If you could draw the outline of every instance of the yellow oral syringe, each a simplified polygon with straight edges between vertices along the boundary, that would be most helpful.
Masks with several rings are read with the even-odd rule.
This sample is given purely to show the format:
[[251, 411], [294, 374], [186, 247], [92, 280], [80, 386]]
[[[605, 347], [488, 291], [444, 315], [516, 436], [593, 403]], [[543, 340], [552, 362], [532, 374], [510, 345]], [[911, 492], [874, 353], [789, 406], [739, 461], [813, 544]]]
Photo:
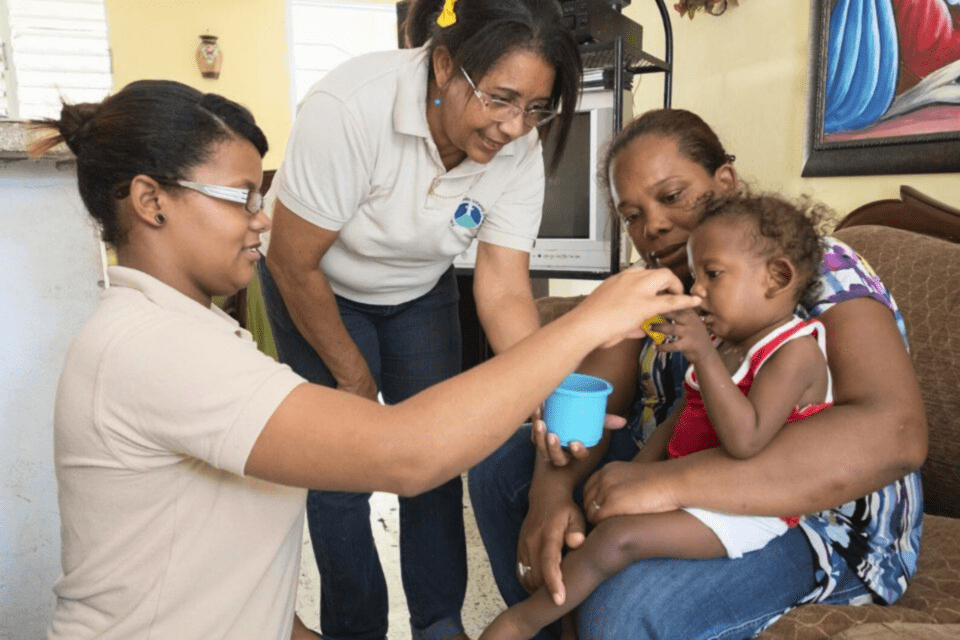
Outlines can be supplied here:
[[664, 324], [668, 322], [663, 316], [657, 315], [646, 320], [642, 323], [641, 327], [656, 343], [661, 344], [665, 341], [666, 335], [660, 332], [654, 331], [650, 329], [650, 325], [655, 324]]

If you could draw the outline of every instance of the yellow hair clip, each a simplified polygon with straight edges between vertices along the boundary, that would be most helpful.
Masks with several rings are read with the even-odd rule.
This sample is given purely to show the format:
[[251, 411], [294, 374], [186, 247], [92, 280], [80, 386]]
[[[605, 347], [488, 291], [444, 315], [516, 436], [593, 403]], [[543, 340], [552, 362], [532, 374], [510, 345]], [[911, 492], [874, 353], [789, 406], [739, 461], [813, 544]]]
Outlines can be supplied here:
[[445, 28], [455, 23], [457, 19], [454, 9], [455, 0], [445, 0], [443, 9], [437, 20], [437, 24], [441, 27]]

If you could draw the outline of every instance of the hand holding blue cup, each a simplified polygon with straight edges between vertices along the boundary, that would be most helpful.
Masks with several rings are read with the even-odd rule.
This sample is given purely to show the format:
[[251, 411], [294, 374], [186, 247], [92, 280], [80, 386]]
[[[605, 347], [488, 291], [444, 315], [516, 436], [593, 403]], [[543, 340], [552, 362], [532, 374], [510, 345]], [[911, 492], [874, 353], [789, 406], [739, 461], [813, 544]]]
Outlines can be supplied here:
[[543, 415], [548, 431], [558, 435], [561, 446], [567, 446], [574, 441], [578, 441], [587, 447], [595, 446], [602, 439], [607, 400], [614, 387], [610, 383], [600, 378], [578, 373], [572, 373], [557, 387], [545, 401]]

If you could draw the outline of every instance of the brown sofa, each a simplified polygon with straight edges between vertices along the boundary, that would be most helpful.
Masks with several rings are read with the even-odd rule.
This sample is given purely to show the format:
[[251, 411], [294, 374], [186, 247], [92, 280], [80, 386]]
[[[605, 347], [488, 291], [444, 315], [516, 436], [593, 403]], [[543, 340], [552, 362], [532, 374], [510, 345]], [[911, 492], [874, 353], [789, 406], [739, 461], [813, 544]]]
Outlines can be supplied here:
[[[918, 570], [903, 597], [892, 606], [847, 607], [820, 605], [803, 606], [789, 613], [759, 636], [764, 640], [810, 640], [828, 638], [863, 640], [960, 638], [960, 245], [940, 238], [960, 238], [960, 214], [904, 187], [901, 201], [880, 201], [857, 209], [840, 223], [834, 235], [856, 249], [869, 262], [892, 293], [902, 311], [907, 328], [911, 354], [925, 404], [929, 433], [929, 453], [922, 470], [925, 514]], [[914, 230], [872, 224], [878, 222]]]
[[[902, 200], [883, 201], [859, 208], [838, 225], [834, 235], [855, 248], [874, 267], [899, 304], [908, 330], [912, 358], [922, 390], [929, 427], [929, 455], [922, 469], [926, 513], [918, 569], [904, 596], [892, 606], [871, 605], [856, 607], [809, 605], [791, 611], [759, 636], [763, 640], [816, 640], [834, 637], [841, 640], [868, 640], [960, 638], [960, 245], [924, 233], [955, 239], [960, 235], [960, 217], [951, 218], [949, 207], [937, 207], [939, 213], [948, 213], [942, 222], [932, 222], [922, 202], [911, 202], [906, 192]], [[579, 298], [552, 298], [538, 300], [542, 321], [547, 322], [574, 305]], [[875, 225], [875, 221], [918, 230], [914, 231]]]

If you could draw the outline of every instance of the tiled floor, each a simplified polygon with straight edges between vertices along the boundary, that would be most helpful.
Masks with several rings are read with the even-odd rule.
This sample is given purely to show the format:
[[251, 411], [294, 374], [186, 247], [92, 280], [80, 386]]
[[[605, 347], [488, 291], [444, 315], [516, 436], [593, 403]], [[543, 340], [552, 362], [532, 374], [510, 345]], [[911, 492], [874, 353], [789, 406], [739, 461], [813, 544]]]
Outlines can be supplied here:
[[[389, 640], [411, 640], [405, 600], [400, 580], [398, 544], [398, 513], [396, 495], [377, 493], [371, 498], [371, 519], [374, 524], [373, 531], [387, 580], [390, 603]], [[491, 576], [484, 549], [480, 540], [465, 484], [464, 488], [465, 510], [464, 514], [466, 531], [469, 575], [469, 582], [462, 617], [467, 634], [475, 639], [484, 628], [504, 607]], [[319, 630], [319, 592], [318, 575], [306, 531], [305, 533], [302, 564], [297, 607], [298, 614], [308, 627]]]

